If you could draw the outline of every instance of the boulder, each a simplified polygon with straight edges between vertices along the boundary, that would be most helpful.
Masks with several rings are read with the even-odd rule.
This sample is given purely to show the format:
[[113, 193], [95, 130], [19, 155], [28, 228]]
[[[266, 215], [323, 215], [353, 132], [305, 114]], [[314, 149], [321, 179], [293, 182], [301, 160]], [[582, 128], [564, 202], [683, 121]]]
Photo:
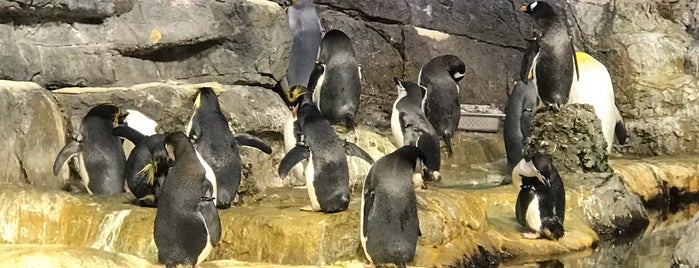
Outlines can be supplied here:
[[[48, 88], [57, 88], [69, 86], [123, 86], [154, 81], [183, 80], [194, 82], [215, 81], [231, 84], [261, 85], [272, 88], [285, 72], [290, 44], [290, 35], [285, 15], [279, 6], [268, 1], [259, 0], [239, 1], [177, 1], [163, 0], [147, 1], [143, 0], [125, 1], [50, 1], [44, 9], [67, 8], [69, 13], [81, 11], [80, 7], [94, 5], [93, 9], [104, 10], [110, 17], [91, 23], [82, 23], [62, 20], [57, 14], [54, 20], [44, 23], [0, 24], [0, 35], [6, 43], [0, 55], [13, 64], [0, 64], [0, 78], [36, 82]], [[113, 10], [122, 4], [133, 5], [123, 15]], [[71, 2], [65, 6], [60, 2]]]
[[63, 118], [55, 101], [49, 93], [35, 83], [25, 82], [0, 81], [0, 109], [4, 111], [3, 118], [0, 122], [0, 127], [3, 131], [0, 135], [0, 147], [4, 149], [0, 155], [0, 168], [3, 172], [0, 182], [8, 182], [23, 183], [57, 189], [62, 188], [70, 176], [67, 168], [62, 169], [58, 176], [52, 175], [52, 168], [55, 158], [66, 143]]
[[678, 242], [673, 255], [672, 263], [672, 267], [699, 267], [699, 255], [696, 254], [699, 252], [699, 244], [696, 242], [699, 241], [699, 213], [696, 213], [693, 218], [689, 222], [683, 235]]

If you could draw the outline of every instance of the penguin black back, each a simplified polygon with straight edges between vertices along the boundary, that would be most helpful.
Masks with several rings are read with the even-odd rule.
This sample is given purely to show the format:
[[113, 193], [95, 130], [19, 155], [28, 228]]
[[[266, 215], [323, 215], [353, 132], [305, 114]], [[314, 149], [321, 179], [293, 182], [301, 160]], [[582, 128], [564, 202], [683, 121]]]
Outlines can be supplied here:
[[420, 150], [414, 146], [407, 145], [402, 147], [378, 160], [373, 164], [366, 177], [363, 192], [360, 229], [362, 245], [367, 258], [376, 265], [393, 263], [399, 267], [405, 267], [406, 263], [413, 260], [418, 237], [420, 233], [415, 192], [412, 183], [412, 172], [418, 161], [424, 156]]
[[218, 243], [221, 231], [219, 217], [213, 201], [213, 186], [205, 177], [205, 173], [187, 136], [180, 132], [168, 134], [165, 140], [165, 146], [170, 158], [174, 159], [174, 165], [163, 182], [154, 224], [154, 237], [158, 252], [158, 261], [170, 267], [181, 264], [193, 266], [203, 261], [208, 255], [212, 247]]
[[235, 141], [235, 137], [228, 124], [228, 121], [221, 111], [218, 98], [211, 87], [201, 87], [195, 101], [195, 110], [186, 130], [189, 137], [194, 140], [194, 148], [200, 153], [202, 158], [208, 163], [216, 177], [217, 196], [216, 203], [218, 208], [228, 208], [235, 197], [242, 176], [241, 169], [241, 160], [238, 147]]
[[[124, 137], [136, 144], [127, 160], [124, 175], [128, 186], [130, 190], [142, 206], [155, 206], [157, 198], [157, 193], [159, 194], [160, 183], [167, 174], [169, 167], [169, 163], [167, 155], [164, 148], [166, 134], [155, 134], [147, 137], [142, 135], [132, 128], [125, 126], [119, 126], [112, 131], [115, 135]], [[149, 199], [151, 195], [153, 200]]]
[[417, 83], [427, 89], [427, 97], [423, 109], [426, 116], [433, 126], [436, 131], [442, 138], [447, 145], [447, 149], [450, 155], [453, 153], [452, 138], [458, 126], [460, 118], [460, 110], [459, 95], [460, 89], [458, 83], [463, 77], [465, 73], [465, 64], [457, 56], [451, 55], [443, 55], [432, 59], [421, 68]]
[[[522, 158], [522, 152], [526, 139], [531, 135], [531, 124], [533, 116], [533, 112], [536, 106], [537, 100], [537, 94], [535, 86], [532, 82], [528, 84], [518, 80], [512, 93], [509, 97], [505, 111], [506, 116], [505, 119], [503, 133], [507, 158], [507, 174], [511, 174], [513, 168]], [[508, 175], [501, 183], [506, 184], [512, 183], [512, 178]]]
[[287, 73], [288, 85], [301, 85], [308, 87], [309, 78], [314, 67], [314, 63], [317, 57], [322, 37], [320, 22], [312, 0], [295, 0], [287, 10], [288, 19], [293, 38]]

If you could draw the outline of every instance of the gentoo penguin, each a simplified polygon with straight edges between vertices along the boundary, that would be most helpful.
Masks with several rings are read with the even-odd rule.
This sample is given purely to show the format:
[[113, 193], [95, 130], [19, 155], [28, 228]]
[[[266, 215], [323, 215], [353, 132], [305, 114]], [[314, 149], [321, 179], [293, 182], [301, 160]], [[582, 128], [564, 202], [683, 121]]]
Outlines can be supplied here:
[[622, 117], [615, 103], [614, 93], [611, 78], [605, 66], [587, 53], [583, 52], [576, 52], [578, 63], [578, 68], [580, 75], [580, 79], [573, 82], [568, 103], [585, 103], [593, 106], [596, 116], [601, 120], [601, 128], [607, 143], [607, 153], [611, 152], [612, 147], [615, 135], [620, 145], [625, 144], [626, 138], [626, 131]]
[[265, 141], [251, 135], [243, 134], [234, 135], [229, 126], [228, 121], [221, 111], [217, 96], [211, 87], [201, 87], [194, 103], [194, 112], [184, 132], [194, 141], [195, 150], [213, 171], [216, 190], [216, 204], [218, 208], [228, 208], [235, 197], [241, 180], [241, 160], [239, 152], [239, 146], [248, 146], [256, 148], [268, 154], [272, 153], [271, 148]]
[[286, 154], [279, 164], [278, 173], [280, 178], [284, 179], [293, 166], [305, 159], [308, 160], [305, 169], [306, 184], [312, 206], [302, 208], [302, 210], [319, 211], [330, 213], [346, 210], [350, 202], [349, 173], [346, 154], [359, 157], [372, 164], [373, 160], [363, 149], [352, 143], [340, 140], [327, 120], [323, 118], [311, 98], [310, 93], [304, 86], [294, 86], [287, 94], [288, 101], [294, 105], [293, 109], [297, 116], [295, 124], [295, 131], [298, 142], [296, 146]]
[[520, 78], [525, 82], [529, 80], [535, 81], [539, 95], [545, 106], [557, 110], [567, 103], [572, 82], [574, 78], [576, 61], [572, 42], [564, 18], [559, 16], [551, 5], [542, 1], [534, 1], [527, 5], [521, 6], [520, 10], [529, 14], [533, 17], [537, 30], [535, 37], [535, 45], [530, 44], [526, 57], [530, 57], [534, 60], [526, 61], [529, 66], [522, 73], [528, 76]]
[[443, 55], [432, 59], [422, 67], [418, 76], [418, 84], [427, 88], [427, 96], [423, 106], [423, 110], [436, 131], [442, 138], [446, 144], [449, 155], [453, 154], [453, 149], [451, 140], [459, 123], [460, 115], [460, 108], [459, 97], [460, 89], [458, 83], [463, 77], [465, 73], [465, 65], [457, 56], [451, 55]]
[[161, 185], [169, 169], [169, 164], [167, 154], [163, 149], [166, 135], [162, 134], [155, 134], [147, 136], [136, 130], [127, 126], [118, 126], [113, 130], [113, 134], [117, 136], [123, 137], [132, 142], [135, 146], [127, 159], [124, 174], [129, 189], [136, 198], [141, 206], [155, 207], [157, 202]]
[[[121, 114], [119, 118], [119, 125], [123, 125], [128, 127], [138, 132], [144, 136], [148, 136], [156, 134], [156, 128], [158, 124], [153, 120], [139, 111], [131, 109], [126, 109], [126, 111]], [[135, 146], [135, 145], [131, 140], [127, 139], [123, 141], [122, 146], [125, 154], [128, 158]]]
[[563, 226], [565, 210], [565, 192], [562, 180], [553, 164], [550, 156], [538, 152], [529, 157], [525, 156], [513, 170], [513, 177], [516, 186], [521, 187], [517, 198], [515, 210], [517, 222], [524, 226], [529, 228], [535, 232], [522, 234], [524, 238], [536, 239], [542, 236], [548, 239], [557, 240], [564, 235], [564, 230]]
[[308, 88], [308, 82], [316, 60], [318, 56], [318, 53], [322, 37], [321, 26], [312, 0], [291, 0], [292, 5], [287, 10], [288, 20], [292, 35], [292, 44], [286, 78], [289, 86], [302, 85]]
[[[524, 145], [531, 133], [531, 126], [533, 115], [537, 102], [537, 92], [534, 83], [526, 83], [518, 81], [509, 97], [505, 111], [506, 116], [505, 118], [503, 134], [507, 158], [507, 174], [511, 174], [514, 167], [522, 158]], [[512, 183], [512, 177], [508, 175], [503, 179], [502, 184], [508, 184]]]
[[361, 76], [359, 67], [350, 38], [340, 30], [331, 30], [324, 35], [321, 43], [319, 55], [316, 65], [312, 72], [308, 88], [313, 91], [313, 99], [321, 113], [332, 124], [337, 124], [342, 123], [349, 128], [353, 128], [355, 124], [354, 120], [359, 107], [361, 86]]
[[440, 137], [434, 129], [422, 111], [421, 106], [424, 100], [426, 92], [425, 87], [416, 84], [408, 81], [402, 81], [397, 78], [394, 78], [398, 92], [398, 96], [393, 106], [393, 110], [391, 116], [391, 127], [395, 142], [398, 148], [405, 145], [417, 146], [424, 154], [424, 179], [434, 181], [439, 180], [439, 173], [441, 161], [439, 142]]
[[414, 258], [417, 240], [420, 235], [419, 222], [417, 211], [416, 196], [412, 183], [412, 171], [423, 155], [416, 146], [406, 145], [376, 161], [371, 167], [364, 181], [361, 209], [360, 238], [365, 255], [369, 262], [375, 265], [386, 264], [393, 264], [399, 267], [403, 267]]
[[111, 104], [101, 104], [92, 108], [82, 120], [77, 138], [68, 142], [59, 153], [53, 165], [53, 173], [57, 175], [60, 169], [69, 158], [76, 155], [80, 176], [89, 193], [97, 195], [106, 195], [124, 192], [124, 169], [126, 160], [120, 139], [111, 133], [117, 123], [120, 112], [119, 108]]
[[218, 244], [221, 234], [221, 226], [218, 212], [214, 204], [213, 187], [205, 176], [205, 171], [197, 157], [194, 149], [187, 136], [179, 131], [167, 135], [165, 139], [165, 149], [174, 164], [164, 181], [162, 187], [154, 223], [154, 238], [158, 251], [158, 262], [170, 267], [181, 265], [195, 266], [204, 261], [208, 256], [213, 246]]

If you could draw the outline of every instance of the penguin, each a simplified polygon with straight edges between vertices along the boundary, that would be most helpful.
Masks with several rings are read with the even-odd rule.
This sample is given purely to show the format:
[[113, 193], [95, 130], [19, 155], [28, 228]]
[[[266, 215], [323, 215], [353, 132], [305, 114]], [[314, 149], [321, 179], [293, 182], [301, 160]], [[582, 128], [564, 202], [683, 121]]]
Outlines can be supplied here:
[[537, 239], [543, 236], [544, 237], [551, 240], [559, 240], [564, 234], [564, 229], [563, 225], [565, 213], [565, 192], [562, 179], [554, 165], [550, 156], [537, 152], [530, 157], [526, 155], [513, 170], [513, 177], [516, 186], [519, 186], [520, 190], [516, 201], [515, 212], [518, 223], [533, 230], [533, 233], [523, 233], [522, 236], [528, 239]]
[[175, 132], [165, 136], [165, 149], [170, 160], [174, 162], [173, 166], [163, 182], [154, 223], [154, 239], [158, 252], [158, 262], [170, 267], [181, 265], [195, 266], [204, 261], [209, 255], [213, 247], [217, 245], [221, 236], [221, 225], [218, 213], [214, 203], [213, 186], [206, 178], [205, 171], [197, 157], [194, 149], [187, 136], [181, 132]]
[[313, 99], [321, 113], [332, 124], [338, 124], [343, 123], [349, 129], [353, 128], [355, 124], [355, 117], [359, 108], [361, 87], [361, 77], [360, 70], [350, 38], [343, 32], [339, 30], [330, 30], [324, 36], [321, 42], [319, 56], [312, 73], [308, 87], [313, 93]]
[[317, 59], [322, 37], [321, 25], [312, 0], [291, 0], [291, 5], [287, 10], [288, 20], [292, 35], [292, 43], [286, 80], [290, 86], [301, 85], [308, 87], [309, 79], [313, 70], [315, 61]]
[[323, 117], [313, 102], [309, 92], [304, 86], [296, 86], [291, 88], [287, 95], [288, 101], [293, 104], [292, 113], [296, 114], [295, 131], [298, 142], [294, 148], [287, 153], [281, 161], [278, 168], [278, 174], [283, 180], [295, 165], [303, 160], [308, 160], [304, 169], [311, 206], [301, 208], [305, 211], [320, 211], [326, 213], [332, 213], [346, 210], [350, 202], [349, 173], [346, 154], [362, 158], [369, 163], [373, 163], [371, 156], [357, 145], [339, 139], [328, 121]]
[[522, 69], [529, 71], [523, 71], [521, 80], [528, 84], [529, 79], [536, 83], [539, 97], [545, 106], [556, 111], [567, 103], [576, 68], [576, 62], [573, 44], [563, 17], [559, 16], [551, 5], [542, 1], [535, 1], [520, 7], [520, 10], [531, 15], [538, 29], [534, 39], [535, 45], [530, 44], [524, 58], [531, 58], [531, 61], [524, 61], [529, 65]]
[[[514, 167], [522, 158], [523, 151], [525, 142], [529, 137], [531, 133], [531, 125], [535, 108], [537, 103], [537, 92], [534, 83], [526, 83], [518, 81], [509, 97], [505, 111], [505, 119], [503, 133], [507, 158], [507, 174], [511, 174]], [[506, 176], [503, 180], [501, 184], [508, 184], [512, 183], [512, 176]]]
[[418, 236], [421, 236], [417, 208], [416, 195], [412, 185], [412, 171], [424, 156], [418, 147], [406, 145], [376, 161], [371, 167], [364, 182], [361, 206], [360, 240], [367, 260], [374, 265], [393, 264], [399, 267], [404, 267], [414, 259]]
[[148, 136], [157, 134], [156, 130], [158, 123], [144, 114], [137, 110], [131, 109], [126, 109], [126, 112], [123, 113], [120, 118], [120, 123], [122, 122], [126, 126], [137, 131], [143, 135]]
[[90, 109], [81, 122], [77, 138], [71, 140], [62, 148], [54, 162], [53, 172], [56, 176], [61, 168], [70, 157], [77, 156], [77, 163], [82, 183], [90, 194], [99, 195], [109, 195], [124, 192], [124, 169], [126, 160], [120, 139], [111, 133], [117, 123], [121, 112], [120, 108], [111, 104], [100, 104]]
[[440, 177], [439, 172], [441, 163], [441, 159], [439, 143], [440, 137], [426, 117], [421, 108], [423, 102], [426, 94], [426, 88], [408, 81], [402, 81], [397, 78], [394, 78], [398, 92], [398, 97], [394, 103], [391, 118], [391, 127], [395, 142], [398, 147], [406, 145], [417, 146], [425, 154], [424, 163], [424, 180], [438, 181]]
[[113, 134], [117, 136], [123, 137], [132, 142], [135, 146], [131, 152], [126, 162], [124, 174], [130, 192], [137, 198], [138, 204], [142, 206], [153, 207], [157, 206], [157, 200], [163, 180], [167, 174], [171, 164], [168, 160], [167, 154], [163, 149], [166, 135], [162, 134], [155, 134], [147, 136], [136, 130], [128, 126], [118, 126], [113, 130]]
[[234, 135], [225, 116], [222, 112], [216, 95], [211, 87], [200, 87], [194, 103], [194, 112], [184, 131], [194, 142], [195, 150], [213, 171], [213, 178], [209, 177], [215, 187], [217, 208], [228, 209], [236, 195], [241, 179], [241, 160], [239, 152], [239, 146], [248, 146], [256, 148], [268, 154], [272, 152], [270, 146], [264, 141], [251, 135], [243, 134]]
[[453, 152], [453, 148], [451, 139], [459, 124], [461, 110], [459, 100], [460, 88], [458, 84], [465, 74], [465, 65], [457, 56], [451, 55], [443, 55], [432, 59], [421, 68], [418, 77], [418, 84], [427, 88], [427, 96], [423, 104], [423, 110], [426, 116], [445, 143], [450, 157]]
[[615, 103], [615, 99], [612, 81], [608, 71], [605, 66], [590, 55], [584, 52], [576, 52], [576, 57], [578, 61], [578, 67], [580, 75], [580, 79], [573, 82], [568, 103], [574, 103], [589, 104], [593, 106], [596, 116], [600, 119], [602, 132], [607, 143], [606, 152], [610, 153], [612, 148], [615, 136], [619, 144], [624, 145], [626, 140], [626, 131], [623, 119]]

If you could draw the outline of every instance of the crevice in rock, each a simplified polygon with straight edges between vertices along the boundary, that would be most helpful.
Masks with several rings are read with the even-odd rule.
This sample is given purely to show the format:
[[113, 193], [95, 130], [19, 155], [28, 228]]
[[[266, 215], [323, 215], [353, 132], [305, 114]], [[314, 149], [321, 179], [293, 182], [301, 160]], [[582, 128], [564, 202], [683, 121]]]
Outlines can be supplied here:
[[28, 175], [25, 167], [23, 161], [18, 157], [20, 156], [16, 156], [17, 159], [19, 164], [21, 175], [20, 173], [20, 178], [24, 183], [28, 184], [32, 184], [28, 177]]
[[222, 39], [212, 39], [206, 41], [189, 44], [178, 45], [156, 46], [151, 48], [137, 49], [133, 50], [127, 49], [116, 49], [122, 56], [141, 59], [156, 62], [168, 62], [183, 61], [214, 47], [222, 44], [224, 40]]
[[0, 12], [0, 24], [23, 25], [37, 25], [49, 22], [59, 22], [71, 24], [74, 23], [78, 23], [94, 25], [98, 25], [103, 24], [105, 18], [68, 16], [55, 14], [59, 12], [40, 12], [33, 10], [20, 10], [22, 11], [11, 12]]
[[390, 36], [388, 36], [381, 30], [376, 28], [370, 24], [364, 21], [364, 25], [369, 29], [373, 31], [379, 35], [385, 42], [391, 45], [398, 53], [401, 57], [401, 64], [402, 62], [401, 71], [401, 79], [404, 79], [405, 76], [406, 64], [407, 59], [405, 53], [405, 32], [403, 28], [404, 27], [400, 27], [401, 39], [397, 42], [392, 41]]
[[[403, 24], [403, 22], [385, 18], [380, 17], [372, 16], [361, 11], [357, 9], [347, 8], [338, 7], [333, 5], [316, 3], [315, 5], [319, 6], [323, 6], [331, 10], [342, 13], [359, 20], [367, 22], [376, 22], [384, 24]], [[356, 14], [350, 14], [354, 12]], [[346, 11], [351, 11], [349, 13]]]
[[[566, 3], [566, 7], [567, 11], [572, 19], [572, 23], [575, 24], [571, 26], [578, 30], [576, 31], [579, 33], [579, 37], [582, 43], [582, 48], [579, 49], [585, 49], [588, 43], [583, 32], [583, 31], [576, 14], [569, 0], [567, 0]], [[571, 31], [571, 36], [573, 37], [573, 41], [575, 41], [575, 29], [572, 33]]]

